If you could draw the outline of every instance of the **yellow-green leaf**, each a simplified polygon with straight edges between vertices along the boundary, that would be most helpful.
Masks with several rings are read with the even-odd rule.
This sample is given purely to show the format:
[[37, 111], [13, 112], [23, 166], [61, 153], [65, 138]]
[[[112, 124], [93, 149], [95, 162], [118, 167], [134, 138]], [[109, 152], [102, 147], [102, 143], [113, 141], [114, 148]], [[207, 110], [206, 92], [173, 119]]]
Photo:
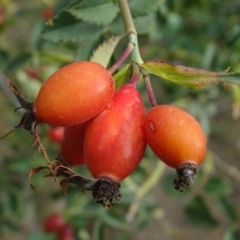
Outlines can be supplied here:
[[99, 46], [98, 47], [94, 52], [90, 59], [90, 61], [96, 62], [104, 66], [104, 67], [108, 67], [107, 66], [112, 55], [119, 41], [122, 39], [123, 35], [119, 36], [113, 36], [109, 39]]
[[117, 89], [119, 88], [126, 82], [130, 79], [130, 76], [129, 71], [131, 71], [131, 67], [130, 69], [131, 64], [128, 64], [126, 65], [122, 68], [115, 74], [114, 73], [113, 77], [116, 83], [116, 87]]
[[227, 73], [228, 70], [221, 72], [214, 72], [208, 71], [201, 69], [192, 68], [180, 65], [170, 65], [169, 63], [162, 61], [149, 61], [139, 65], [143, 68], [149, 73], [156, 75], [162, 78], [187, 87], [194, 89], [202, 89], [207, 87], [221, 82], [226, 83], [231, 83], [235, 84], [240, 85], [240, 72], [233, 72]]

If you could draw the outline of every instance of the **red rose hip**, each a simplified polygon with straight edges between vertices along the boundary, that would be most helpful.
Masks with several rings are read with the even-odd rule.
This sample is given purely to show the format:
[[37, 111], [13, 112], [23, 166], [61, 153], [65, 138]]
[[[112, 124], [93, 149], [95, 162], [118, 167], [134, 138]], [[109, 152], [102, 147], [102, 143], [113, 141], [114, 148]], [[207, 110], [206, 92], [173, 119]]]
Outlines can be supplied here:
[[54, 126], [68, 126], [78, 124], [86, 121], [97, 115], [99, 113], [104, 109], [111, 99], [114, 93], [115, 87], [115, 83], [111, 75], [104, 67], [97, 63], [93, 62], [87, 62], [76, 62], [68, 65], [58, 70], [47, 79], [42, 86], [34, 103], [34, 108], [33, 108], [35, 116], [38, 122], [44, 122]]
[[176, 168], [179, 176], [175, 181], [176, 189], [182, 190], [184, 186], [190, 184], [196, 172], [197, 167], [204, 159], [206, 151], [206, 137], [199, 123], [195, 118], [185, 111], [174, 106], [166, 105], [161, 105], [152, 108], [147, 114], [145, 122], [145, 133], [147, 142], [153, 151], [164, 163], [173, 168]]
[[72, 240], [76, 239], [74, 237], [74, 231], [73, 226], [69, 224], [65, 224], [65, 225], [61, 227], [57, 233], [57, 240]]
[[64, 128], [62, 127], [50, 127], [48, 130], [48, 136], [50, 140], [57, 143], [61, 143], [63, 139]]
[[71, 166], [75, 166], [85, 164], [84, 158], [83, 155], [83, 147], [84, 133], [88, 122], [87, 122], [76, 125], [67, 127], [65, 127], [63, 136], [63, 140], [61, 144], [61, 151], [58, 157], [58, 160], [62, 162], [65, 165]]
[[93, 196], [96, 200], [104, 205], [111, 205], [113, 197], [114, 199], [119, 200], [118, 190], [121, 181], [134, 171], [140, 162], [144, 154], [146, 146], [146, 141], [144, 131], [145, 110], [139, 93], [133, 84], [127, 84], [115, 93], [110, 103], [100, 114], [90, 121], [85, 131], [84, 144], [84, 156], [87, 166], [94, 177], [99, 179], [93, 191]]
[[94, 62], [84, 61], [70, 64], [60, 69], [51, 75], [44, 83], [40, 89], [40, 90], [34, 103], [29, 102], [21, 95], [16, 86], [11, 83], [10, 79], [6, 78], [7, 83], [16, 97], [21, 106], [16, 109], [26, 109], [19, 124], [16, 126], [9, 132], [0, 138], [1, 140], [14, 131], [21, 128], [31, 132], [34, 137], [35, 141], [39, 145], [39, 149], [47, 159], [47, 154], [45, 149], [41, 142], [36, 130], [36, 125], [42, 122], [47, 123], [52, 126], [59, 126], [66, 127], [79, 124], [87, 121], [101, 112], [111, 100], [115, 90], [115, 82], [108, 70], [107, 70], [101, 65]]
[[63, 217], [62, 216], [62, 215], [55, 213], [50, 215], [45, 219], [44, 224], [44, 231], [47, 232], [56, 232], [60, 229], [65, 225], [65, 221]]

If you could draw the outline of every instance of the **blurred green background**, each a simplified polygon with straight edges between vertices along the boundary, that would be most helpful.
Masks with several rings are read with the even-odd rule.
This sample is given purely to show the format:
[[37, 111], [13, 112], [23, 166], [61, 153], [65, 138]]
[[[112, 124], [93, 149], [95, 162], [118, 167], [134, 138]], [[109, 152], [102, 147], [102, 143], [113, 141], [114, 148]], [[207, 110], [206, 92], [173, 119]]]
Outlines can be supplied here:
[[[50, 178], [43, 178], [44, 172], [34, 176], [32, 181], [37, 191], [30, 189], [28, 174], [31, 169], [46, 164], [45, 160], [33, 144], [33, 137], [25, 130], [19, 130], [0, 141], [0, 240], [36, 240], [41, 239], [54, 240], [57, 236], [43, 232], [43, 222], [46, 217], [55, 212], [60, 214], [73, 226], [76, 240], [121, 239], [146, 240], [173, 240], [210, 239], [239, 240], [240, 194], [240, 119], [240, 90], [238, 86], [227, 84], [214, 86], [204, 90], [194, 91], [182, 86], [151, 76], [152, 85], [158, 103], [173, 104], [185, 109], [199, 120], [208, 138], [208, 151], [204, 162], [200, 167], [193, 185], [183, 193], [176, 192], [172, 183], [175, 176], [174, 170], [163, 165], [148, 148], [140, 165], [133, 174], [122, 182], [121, 192], [123, 196], [121, 202], [117, 203], [110, 209], [106, 209], [94, 202], [89, 192], [82, 193], [78, 187], [70, 185], [67, 198], [59, 186]], [[124, 34], [121, 17], [115, 1], [107, 0], [95, 1], [69, 0], [1, 0], [0, 7], [0, 99], [0, 135], [4, 135], [20, 121], [21, 111], [13, 113], [18, 104], [6, 85], [3, 75], [7, 75], [12, 81], [33, 102], [42, 83], [49, 75], [62, 66], [75, 60], [88, 60], [98, 46], [113, 35]], [[221, 1], [217, 0], [184, 0], [180, 1], [168, 0], [128, 0], [139, 36], [140, 51], [144, 60], [162, 60], [173, 64], [177, 64], [214, 71], [224, 71], [229, 67], [231, 71], [240, 71], [240, 2], [236, 0]], [[52, 142], [48, 135], [48, 126], [43, 124], [38, 127], [38, 131], [51, 159], [54, 160], [59, 151], [59, 144]], [[118, 45], [110, 61], [110, 65], [118, 58], [127, 45], [123, 39]], [[150, 106], [144, 83], [141, 80], [138, 87], [148, 110]], [[92, 17], [91, 6], [103, 5], [103, 11]], [[91, 177], [84, 165], [75, 171]], [[55, 16], [52, 21], [49, 9], [53, 10]]]

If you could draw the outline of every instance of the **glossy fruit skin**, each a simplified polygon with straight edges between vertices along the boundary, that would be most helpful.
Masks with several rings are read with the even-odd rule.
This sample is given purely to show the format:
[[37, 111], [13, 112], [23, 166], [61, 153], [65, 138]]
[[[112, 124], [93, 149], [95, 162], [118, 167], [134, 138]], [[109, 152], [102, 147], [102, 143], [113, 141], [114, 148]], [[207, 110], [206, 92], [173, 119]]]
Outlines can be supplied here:
[[64, 160], [64, 162], [71, 166], [73, 166], [85, 164], [85, 162], [83, 154], [83, 149], [84, 133], [88, 122], [87, 122], [76, 125], [67, 127], [65, 127], [65, 128], [63, 136], [63, 140], [61, 144], [61, 156]]
[[49, 127], [48, 133], [49, 139], [54, 142], [59, 143], [61, 143], [63, 139], [64, 129], [63, 127], [51, 127], [50, 129]]
[[58, 229], [61, 229], [65, 224], [64, 218], [59, 214], [55, 213], [50, 215], [45, 219], [44, 224], [44, 231], [47, 232], [56, 232], [60, 230]]
[[115, 90], [115, 83], [111, 75], [104, 67], [97, 63], [93, 62], [84, 61], [82, 62], [76, 62], [68, 65], [60, 69], [50, 76], [43, 84], [33, 105], [33, 111], [38, 122], [44, 122], [54, 126], [66, 126], [75, 125], [86, 121], [97, 115], [99, 113], [104, 109], [111, 99]]
[[96, 117], [90, 121], [85, 131], [84, 144], [84, 156], [87, 166], [94, 177], [97, 178], [105, 177], [119, 183], [131, 173], [137, 166], [140, 162], [144, 154], [146, 147], [146, 141], [144, 131], [145, 110], [139, 93], [132, 84], [126, 84], [115, 93], [109, 105]]
[[153, 107], [147, 114], [145, 122], [145, 133], [147, 140], [147, 142], [153, 151], [164, 163], [173, 168], [176, 168], [180, 165], [187, 162], [196, 164], [197, 166], [203, 161], [206, 151], [206, 138], [202, 128], [196, 119], [184, 110], [174, 106], [166, 105], [158, 105], [160, 106]]

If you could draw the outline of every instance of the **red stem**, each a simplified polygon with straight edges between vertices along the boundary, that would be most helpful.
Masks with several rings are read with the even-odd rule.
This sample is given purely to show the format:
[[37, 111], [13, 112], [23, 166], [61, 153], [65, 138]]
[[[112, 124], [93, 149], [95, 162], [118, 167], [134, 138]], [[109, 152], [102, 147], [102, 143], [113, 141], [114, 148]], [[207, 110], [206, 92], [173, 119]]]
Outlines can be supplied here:
[[144, 78], [147, 89], [148, 94], [150, 102], [153, 107], [157, 106], [157, 104], [153, 91], [151, 84], [149, 75], [145, 70], [141, 68], [141, 70], [140, 70], [143, 75], [143, 79]]
[[134, 44], [130, 42], [127, 47], [126, 49], [120, 57], [108, 70], [109, 71], [111, 75], [115, 72], [126, 59], [129, 56], [133, 49], [135, 45]]
[[135, 72], [135, 74], [134, 72], [130, 81], [130, 85], [131, 84], [136, 88], [137, 83], [139, 79], [139, 73]]

